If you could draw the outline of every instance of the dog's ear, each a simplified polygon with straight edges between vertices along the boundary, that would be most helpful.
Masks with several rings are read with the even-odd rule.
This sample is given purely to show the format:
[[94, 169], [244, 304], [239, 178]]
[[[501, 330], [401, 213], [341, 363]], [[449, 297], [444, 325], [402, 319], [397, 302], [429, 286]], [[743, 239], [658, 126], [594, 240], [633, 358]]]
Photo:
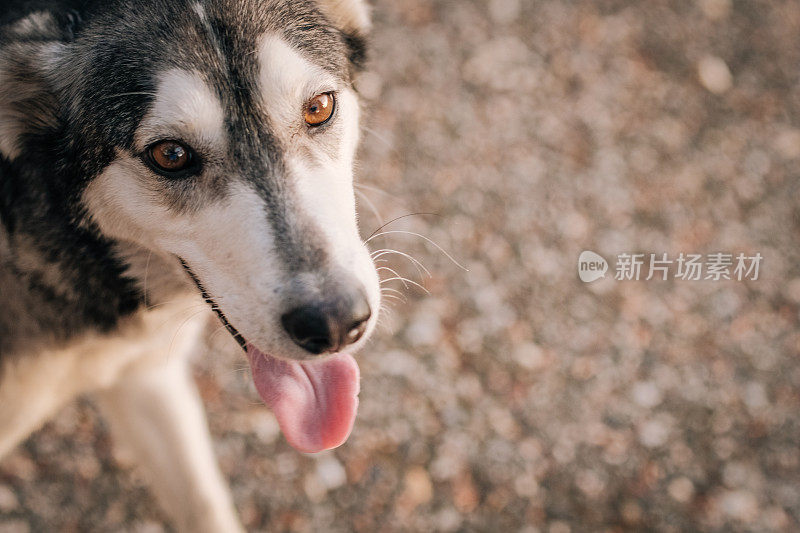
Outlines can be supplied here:
[[323, 13], [343, 35], [350, 52], [350, 59], [355, 70], [362, 70], [366, 61], [367, 44], [366, 38], [371, 27], [369, 7], [365, 0], [316, 0]]
[[319, 7], [326, 16], [337, 28], [346, 33], [354, 33], [366, 35], [370, 28], [370, 22], [369, 7], [364, 0], [317, 0]]
[[20, 153], [24, 140], [54, 130], [59, 126], [58, 105], [48, 75], [49, 67], [53, 61], [53, 55], [56, 51], [53, 44], [31, 43], [14, 43], [0, 49], [0, 154], [10, 160], [15, 159]]
[[3, 36], [8, 42], [0, 48], [0, 155], [11, 161], [19, 156], [25, 140], [54, 130], [60, 126], [58, 102], [55, 95], [51, 73], [64, 45], [64, 26], [51, 15], [43, 13], [37, 13], [19, 21], [6, 29]]

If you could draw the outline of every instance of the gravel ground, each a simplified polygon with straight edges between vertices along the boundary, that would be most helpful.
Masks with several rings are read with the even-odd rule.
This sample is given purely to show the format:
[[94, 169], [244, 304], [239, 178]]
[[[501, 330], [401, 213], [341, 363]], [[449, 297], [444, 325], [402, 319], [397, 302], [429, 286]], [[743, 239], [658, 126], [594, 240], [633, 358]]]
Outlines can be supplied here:
[[[648, 2], [503, 0], [376, 2], [372, 69], [358, 81], [370, 108], [359, 173], [365, 235], [385, 220], [408, 213], [435, 213], [404, 218], [386, 228], [425, 234], [470, 270], [466, 273], [429, 242], [394, 232], [370, 243], [414, 254], [432, 272], [423, 282], [431, 294], [391, 281], [408, 302], [392, 302], [380, 332], [359, 358], [362, 370], [361, 406], [353, 435], [342, 448], [316, 456], [303, 456], [286, 445], [271, 414], [258, 401], [241, 357], [224, 335], [211, 336], [212, 353], [198, 362], [198, 376], [222, 466], [249, 531], [542, 531], [796, 531], [800, 526], [800, 302], [798, 168], [800, 161], [800, 4], [795, 1], [653, 0]], [[163, 516], [133, 469], [114, 460], [107, 430], [88, 400], [69, 407], [0, 465], [0, 531], [161, 531]], [[758, 280], [614, 280], [614, 263], [620, 253], [716, 253], [763, 255]], [[583, 284], [576, 273], [581, 251], [593, 250], [612, 263], [606, 279]], [[399, 256], [386, 256], [387, 265], [421, 282], [412, 264]]]

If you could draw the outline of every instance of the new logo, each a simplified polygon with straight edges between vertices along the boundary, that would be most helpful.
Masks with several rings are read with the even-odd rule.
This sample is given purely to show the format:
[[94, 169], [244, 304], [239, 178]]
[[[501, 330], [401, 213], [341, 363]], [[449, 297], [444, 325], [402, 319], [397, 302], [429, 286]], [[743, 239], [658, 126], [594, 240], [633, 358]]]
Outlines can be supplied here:
[[582, 252], [579, 257], [578, 264], [578, 274], [582, 282], [588, 283], [604, 277], [609, 267], [608, 263], [603, 257], [596, 253], [588, 250]]

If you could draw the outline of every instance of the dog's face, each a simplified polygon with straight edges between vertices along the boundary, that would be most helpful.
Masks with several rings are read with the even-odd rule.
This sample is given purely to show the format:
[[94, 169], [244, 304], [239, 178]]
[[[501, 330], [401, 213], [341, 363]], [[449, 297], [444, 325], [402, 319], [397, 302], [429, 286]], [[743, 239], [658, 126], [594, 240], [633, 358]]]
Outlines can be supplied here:
[[[376, 318], [380, 298], [375, 270], [357, 231], [353, 186], [353, 159], [359, 133], [359, 104], [350, 82], [350, 51], [338, 30], [325, 26], [321, 13], [310, 3], [295, 11], [288, 4], [279, 18], [267, 1], [238, 8], [235, 2], [190, 3], [181, 14], [153, 12], [152, 17], [167, 15], [163, 23], [170, 28], [146, 66], [146, 79], [136, 72], [134, 87], [107, 89], [92, 95], [93, 105], [143, 91], [131, 102], [144, 102], [145, 111], [134, 127], [131, 147], [117, 147], [114, 158], [87, 187], [83, 197], [92, 218], [106, 234], [179, 257], [243, 339], [260, 350], [286, 359], [306, 359], [342, 348], [366, 337]], [[135, 57], [143, 52], [131, 49], [124, 54]]]
[[[152, 99], [135, 131], [131, 150], [118, 150], [116, 157], [87, 188], [83, 198], [93, 218], [107, 234], [178, 256], [243, 338], [260, 349], [284, 358], [305, 359], [358, 342], [374, 323], [379, 295], [376, 272], [357, 231], [353, 186], [353, 159], [359, 132], [359, 103], [344, 70], [326, 69], [337, 49], [326, 48], [318, 58], [292, 45], [283, 34], [270, 30], [249, 42], [249, 55], [227, 59], [226, 63], [243, 61], [236, 80], [225, 70], [210, 73], [196, 65], [167, 64], [153, 71]], [[318, 334], [307, 322], [326, 322]], [[344, 67], [348, 59], [343, 54], [338, 61]]]
[[[80, 189], [80, 202], [87, 221], [112, 240], [132, 242], [180, 262], [248, 350], [259, 390], [287, 425], [299, 416], [336, 418], [316, 429], [310, 421], [294, 433], [294, 444], [307, 451], [336, 444], [347, 424], [347, 415], [303, 411], [296, 401], [272, 397], [298, 369], [304, 370], [317, 394], [330, 404], [349, 403], [357, 390], [357, 371], [350, 360], [332, 358], [314, 368], [286, 366], [286, 361], [307, 361], [362, 345], [377, 321], [380, 293], [376, 270], [357, 230], [353, 183], [353, 160], [359, 134], [359, 104], [350, 76], [362, 52], [356, 35], [366, 28], [366, 12], [360, 1], [302, 1], [208, 0], [167, 2], [143, 1], [98, 15], [86, 28], [87, 38], [37, 51], [41, 60], [52, 67], [51, 81], [65, 96], [58, 105], [68, 107], [71, 142], [79, 144], [88, 180]], [[6, 155], [13, 156], [13, 144], [7, 140]], [[337, 391], [323, 390], [338, 382]], [[282, 392], [293, 399], [299, 392]]]

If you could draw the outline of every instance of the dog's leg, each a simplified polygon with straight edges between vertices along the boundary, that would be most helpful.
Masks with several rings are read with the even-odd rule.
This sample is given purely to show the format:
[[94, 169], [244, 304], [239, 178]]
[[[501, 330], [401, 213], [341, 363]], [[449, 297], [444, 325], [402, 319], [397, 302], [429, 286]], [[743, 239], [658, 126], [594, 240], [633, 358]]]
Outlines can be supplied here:
[[113, 387], [98, 394], [99, 404], [107, 416], [114, 438], [124, 444], [124, 448], [142, 468], [163, 507], [173, 519], [178, 530], [184, 532], [237, 532], [242, 530], [235, 513], [231, 498], [215, 459], [201, 402], [186, 361], [186, 357], [173, 355], [162, 364], [142, 366], [125, 375]]
[[64, 349], [54, 349], [6, 363], [0, 370], [0, 457], [2, 457], [39, 427], [61, 407], [76, 396], [90, 390], [105, 386], [116, 379], [120, 368], [137, 358], [143, 348], [125, 338], [104, 340], [91, 339]]
[[0, 459], [39, 427], [68, 400], [73, 396], [74, 392], [68, 383], [63, 383], [63, 376], [71, 377], [72, 361], [67, 357], [51, 357], [49, 355], [8, 364], [0, 370], [0, 442]]
[[60, 408], [77, 395], [108, 387], [117, 382], [128, 366], [142, 363], [143, 353], [163, 357], [163, 353], [189, 353], [195, 345], [204, 324], [203, 316], [192, 315], [192, 320], [186, 320], [187, 309], [191, 312], [198, 303], [197, 297], [190, 297], [174, 299], [170, 305], [164, 305], [155, 310], [133, 317], [113, 335], [89, 333], [63, 346], [56, 346], [11, 360], [0, 366], [0, 458], [39, 427]]

